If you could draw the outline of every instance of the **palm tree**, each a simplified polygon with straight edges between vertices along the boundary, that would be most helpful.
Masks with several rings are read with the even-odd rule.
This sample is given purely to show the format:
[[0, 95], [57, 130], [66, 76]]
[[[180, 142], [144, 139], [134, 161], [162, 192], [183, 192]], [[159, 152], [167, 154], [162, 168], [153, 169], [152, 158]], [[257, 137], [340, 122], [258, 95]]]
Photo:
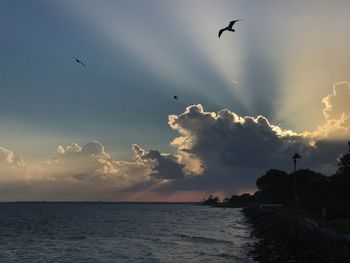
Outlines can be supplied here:
[[300, 154], [296, 153], [295, 153], [292, 158], [294, 161], [294, 171], [296, 171], [296, 167], [297, 159], [303, 158], [302, 157]]

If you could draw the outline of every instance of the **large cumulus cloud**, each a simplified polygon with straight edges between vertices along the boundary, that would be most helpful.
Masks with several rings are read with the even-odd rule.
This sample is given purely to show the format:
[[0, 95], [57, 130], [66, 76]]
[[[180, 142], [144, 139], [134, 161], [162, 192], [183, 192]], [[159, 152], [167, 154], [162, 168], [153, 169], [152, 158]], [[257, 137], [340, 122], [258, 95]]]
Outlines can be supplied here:
[[[336, 168], [336, 161], [339, 155], [347, 150], [347, 141], [350, 136], [350, 86], [348, 82], [339, 82], [334, 85], [332, 93], [323, 98], [324, 108], [323, 113], [325, 120], [314, 132], [295, 133], [272, 124], [263, 116], [252, 117], [248, 116], [242, 117], [227, 109], [216, 112], [205, 112], [201, 104], [188, 107], [183, 114], [169, 116], [169, 124], [171, 128], [179, 132], [181, 136], [174, 139], [172, 143], [181, 152], [189, 153], [197, 157], [201, 163], [204, 170], [201, 177], [192, 178], [190, 184], [205, 187], [217, 185], [217, 188], [224, 187], [235, 189], [252, 185], [257, 177], [261, 175], [261, 171], [271, 168], [285, 169], [290, 171], [292, 167], [291, 157], [294, 152], [300, 153], [303, 157], [300, 166], [314, 169], [330, 175]], [[181, 181], [176, 187], [186, 187]]]
[[281, 129], [277, 126], [271, 125], [265, 117], [259, 115], [257, 118], [249, 117], [240, 117], [236, 114], [226, 109], [218, 112], [205, 112], [202, 105], [195, 105], [187, 108], [183, 114], [169, 116], [169, 123], [172, 128], [182, 134], [182, 136], [174, 139], [172, 144], [177, 146], [181, 151], [187, 152], [195, 155], [201, 159], [207, 169], [215, 164], [216, 168], [222, 166], [244, 166], [267, 167], [284, 158], [286, 154], [296, 151], [304, 151], [308, 148], [307, 141], [304, 137], [290, 131]]
[[264, 116], [252, 117], [248, 116], [242, 117], [227, 109], [216, 112], [205, 112], [201, 104], [188, 107], [183, 114], [169, 116], [169, 126], [182, 135], [172, 140], [172, 145], [176, 147], [180, 155], [185, 154], [195, 157], [203, 169], [200, 176], [187, 177], [186, 180], [178, 181], [171, 184], [163, 185], [167, 190], [174, 189], [184, 189], [211, 190], [216, 191], [223, 190], [233, 192], [243, 188], [248, 189], [253, 188], [255, 179], [265, 170], [272, 167], [283, 169], [292, 167], [292, 161], [291, 157], [294, 152], [298, 152], [302, 154], [308, 154], [312, 149], [308, 139], [304, 135], [295, 133], [272, 124]]
[[299, 167], [310, 168], [328, 174], [335, 172], [338, 155], [348, 150], [346, 141], [350, 136], [350, 86], [348, 82], [339, 82], [334, 85], [332, 93], [325, 97], [322, 101], [324, 105], [324, 123], [319, 126], [317, 130], [310, 132], [296, 133], [273, 124], [266, 118], [262, 116], [253, 117], [249, 116], [242, 117], [231, 111], [226, 109], [215, 112], [205, 112], [202, 105], [194, 105], [187, 108], [183, 114], [169, 116], [169, 126], [182, 135], [176, 138], [172, 142], [180, 154], [189, 154], [197, 159], [203, 169], [200, 176], [190, 178], [161, 186], [165, 189], [209, 189], [213, 190], [226, 189], [234, 191], [254, 185], [256, 178], [260, 176], [264, 170], [271, 168], [283, 169], [289, 171], [293, 169], [291, 156], [296, 152], [300, 153], [303, 157], [299, 162]]

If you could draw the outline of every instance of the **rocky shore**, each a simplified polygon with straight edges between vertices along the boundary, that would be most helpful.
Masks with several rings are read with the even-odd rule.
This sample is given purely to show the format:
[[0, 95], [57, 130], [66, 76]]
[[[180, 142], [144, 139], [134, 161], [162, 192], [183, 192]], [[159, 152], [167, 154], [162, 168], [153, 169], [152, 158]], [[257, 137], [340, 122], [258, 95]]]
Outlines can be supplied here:
[[321, 228], [313, 220], [306, 218], [293, 218], [286, 216], [280, 211], [263, 211], [255, 207], [244, 208], [243, 211], [250, 220], [254, 227], [253, 235], [260, 239], [253, 248], [251, 252], [255, 260], [263, 263], [268, 262], [285, 263], [283, 262], [318, 263], [326, 262], [333, 263], [350, 263], [350, 241], [348, 237], [341, 236], [326, 228]]

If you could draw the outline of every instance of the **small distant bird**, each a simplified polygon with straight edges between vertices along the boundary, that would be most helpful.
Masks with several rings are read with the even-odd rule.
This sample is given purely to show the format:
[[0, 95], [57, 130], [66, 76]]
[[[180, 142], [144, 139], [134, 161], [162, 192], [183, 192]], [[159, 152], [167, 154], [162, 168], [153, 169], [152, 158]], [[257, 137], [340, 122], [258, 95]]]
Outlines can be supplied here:
[[176, 100], [180, 99], [179, 98], [179, 97], [175, 95], [175, 96], [172, 97]]
[[220, 39], [220, 37], [224, 31], [228, 31], [235, 32], [235, 29], [233, 29], [233, 25], [237, 22], [243, 20], [241, 19], [237, 20], [234, 20], [230, 22], [228, 26], [219, 30], [218, 36]]
[[76, 57], [72, 57], [75, 61], [85, 67], [87, 66], [81, 61], [81, 60]]

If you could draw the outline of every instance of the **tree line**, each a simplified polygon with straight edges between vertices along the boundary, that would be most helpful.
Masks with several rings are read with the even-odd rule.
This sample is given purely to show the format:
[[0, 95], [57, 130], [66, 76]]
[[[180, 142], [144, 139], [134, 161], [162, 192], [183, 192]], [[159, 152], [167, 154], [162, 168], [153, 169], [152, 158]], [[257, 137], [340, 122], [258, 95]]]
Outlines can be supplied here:
[[[282, 204], [285, 206], [296, 206], [309, 211], [319, 212], [326, 209], [328, 218], [335, 218], [350, 217], [350, 141], [349, 143], [349, 152], [341, 155], [338, 161], [338, 167], [336, 172], [332, 176], [327, 176], [308, 169], [295, 170], [292, 174], [281, 170], [271, 169], [267, 171], [264, 175], [257, 179], [256, 184], [258, 191], [253, 195], [248, 194], [234, 195], [230, 198], [225, 198], [223, 204], [230, 206], [248, 206], [254, 203], [263, 204]], [[219, 198], [211, 196], [202, 202], [207, 205], [214, 205], [219, 203]], [[293, 155], [294, 165], [296, 165], [296, 159], [300, 159], [301, 155]]]

